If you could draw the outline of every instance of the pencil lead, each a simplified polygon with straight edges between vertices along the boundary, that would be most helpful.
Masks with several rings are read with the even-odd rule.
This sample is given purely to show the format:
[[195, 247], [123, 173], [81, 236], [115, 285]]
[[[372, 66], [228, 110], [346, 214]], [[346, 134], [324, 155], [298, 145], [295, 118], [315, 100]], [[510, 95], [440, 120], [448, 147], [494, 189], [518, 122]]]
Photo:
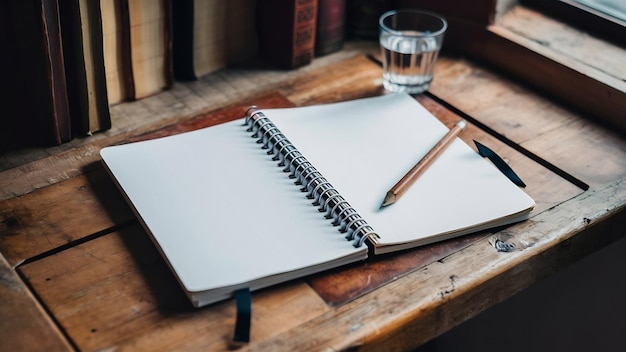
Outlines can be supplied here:
[[396, 200], [396, 196], [392, 191], [388, 191], [381, 205], [381, 209], [382, 208], [394, 203]]

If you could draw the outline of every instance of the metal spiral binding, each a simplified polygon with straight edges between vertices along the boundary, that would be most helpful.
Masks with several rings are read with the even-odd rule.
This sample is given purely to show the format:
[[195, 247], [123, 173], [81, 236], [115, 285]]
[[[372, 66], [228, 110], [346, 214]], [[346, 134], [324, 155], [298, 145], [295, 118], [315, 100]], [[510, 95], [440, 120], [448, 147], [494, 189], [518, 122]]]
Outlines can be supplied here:
[[306, 197], [313, 200], [312, 204], [318, 208], [319, 213], [324, 213], [326, 219], [332, 220], [331, 224], [338, 227], [339, 232], [345, 233], [345, 238], [353, 242], [354, 247], [361, 247], [367, 239], [375, 243], [379, 237], [373, 229], [356, 211], [317, 169], [311, 164], [273, 123], [255, 106], [250, 106], [245, 113], [244, 124], [247, 128], [246, 131], [252, 133], [251, 137], [257, 139], [255, 143], [262, 144], [261, 149], [267, 149], [267, 155], [273, 155], [272, 160], [278, 162], [277, 166], [282, 167], [284, 173], [289, 173], [288, 178], [295, 179], [294, 184], [303, 186], [300, 190], [306, 193]]

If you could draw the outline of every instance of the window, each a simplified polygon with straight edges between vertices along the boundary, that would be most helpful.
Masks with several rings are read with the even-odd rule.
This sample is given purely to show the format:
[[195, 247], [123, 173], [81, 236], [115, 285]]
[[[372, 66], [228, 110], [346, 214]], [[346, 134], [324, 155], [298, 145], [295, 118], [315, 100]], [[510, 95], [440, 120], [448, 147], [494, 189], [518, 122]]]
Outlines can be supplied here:
[[622, 0], [522, 0], [521, 3], [537, 9], [593, 34], [611, 41], [620, 46], [626, 46], [626, 1]]
[[486, 63], [505, 72], [578, 111], [588, 117], [611, 125], [626, 133], [626, 68], [623, 63], [626, 58], [626, 22], [622, 19], [625, 15], [626, 0], [476, 0], [471, 8], [467, 8], [465, 0], [392, 0], [397, 7], [418, 6], [443, 14], [448, 21], [449, 26], [444, 47], [453, 52], [458, 52]]
[[626, 21], [626, 2], [615, 0], [574, 0], [575, 2], [588, 7], [599, 11], [609, 16], [613, 17], [622, 21]]
[[626, 119], [623, 113], [626, 109], [626, 69], [623, 64], [626, 57], [626, 21], [582, 4], [577, 1], [623, 3], [613, 10], [618, 10], [626, 6], [625, 0], [496, 0], [499, 6], [507, 4], [494, 23], [488, 27], [488, 33], [484, 38], [483, 59], [525, 81], [545, 93], [558, 99], [587, 116], [604, 122], [626, 133]]

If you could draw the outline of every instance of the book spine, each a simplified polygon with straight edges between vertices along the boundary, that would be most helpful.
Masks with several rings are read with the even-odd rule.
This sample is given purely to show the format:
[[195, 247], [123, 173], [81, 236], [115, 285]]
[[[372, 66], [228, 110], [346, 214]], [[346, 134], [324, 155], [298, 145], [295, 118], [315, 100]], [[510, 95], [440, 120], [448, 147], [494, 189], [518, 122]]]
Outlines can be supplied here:
[[100, 0], [101, 19], [100, 20], [103, 35], [102, 42], [103, 58], [104, 62], [107, 91], [108, 105], [112, 106], [127, 100], [134, 96], [133, 89], [131, 59], [129, 54], [130, 50], [130, 34], [128, 18], [128, 8], [126, 0]]
[[259, 43], [261, 55], [271, 63], [280, 67], [290, 69], [300, 67], [311, 63], [314, 57], [316, 28], [317, 20], [318, 0], [259, 0], [257, 4], [257, 21], [259, 32]]
[[318, 0], [318, 10], [316, 34], [315, 45], [315, 55], [320, 56], [329, 54], [338, 51], [343, 47], [345, 30], [344, 26], [345, 22], [345, 14], [346, 0]]
[[198, 79], [194, 69], [194, 0], [177, 0], [172, 2], [172, 20], [173, 26], [172, 30], [173, 40], [173, 55], [174, 79], [181, 81], [190, 81]]
[[173, 80], [172, 47], [171, 0], [127, 0], [130, 26], [130, 42], [131, 46], [130, 55], [132, 59], [132, 69], [134, 85], [134, 101], [151, 96], [171, 87]]
[[164, 65], [165, 85], [162, 89], [170, 89], [174, 82], [173, 55], [173, 25], [172, 12], [173, 0], [164, 0], [163, 7], [164, 5], [164, 26], [163, 33], [164, 39], [163, 44], [165, 48], [164, 59]]
[[62, 47], [59, 8], [57, 1], [42, 1], [42, 10], [44, 29], [44, 34], [47, 38], [44, 42], [48, 44], [47, 49], [47, 54], [50, 61], [50, 75], [53, 97], [53, 104], [55, 112], [53, 125], [55, 137], [55, 142], [58, 144], [66, 142], [70, 140], [72, 136], [71, 127], [71, 121], [67, 91], [67, 84], [65, 76], [65, 71]]
[[104, 65], [103, 40], [100, 3], [86, 0], [67, 0], [60, 3], [60, 10], [61, 28], [63, 35], [63, 52], [66, 59], [65, 64], [72, 123], [73, 135], [89, 135], [94, 132], [111, 128], [107, 94], [106, 75]]
[[88, 79], [95, 94], [92, 99], [91, 103], [93, 107], [90, 111], [89, 126], [86, 132], [89, 135], [94, 132], [107, 130], [111, 128], [111, 120], [109, 108], [104, 55], [102, 24], [101, 7], [99, 1], [86, 1], [87, 13], [89, 23], [85, 35], [88, 36], [89, 49], [91, 55], [86, 55], [86, 60], [90, 58], [90, 63], [92, 71], [91, 75]]
[[295, 19], [294, 24], [293, 47], [293, 52], [292, 67], [297, 67], [306, 65], [312, 62], [314, 55], [315, 39], [318, 2], [317, 0], [296, 0], [296, 4], [294, 13]]
[[56, 0], [7, 2], [0, 20], [7, 31], [2, 34], [5, 52], [6, 60], [12, 65], [6, 67], [6, 73], [3, 77], [3, 85], [8, 89], [3, 92], [3, 116], [0, 120], [0, 143], [5, 149], [18, 146], [51, 145], [64, 143], [71, 139], [71, 124], [61, 36], [58, 4]]
[[136, 95], [131, 51], [132, 46], [131, 41], [130, 16], [128, 0], [118, 0], [116, 6], [119, 6], [121, 46], [120, 51], [122, 52], [121, 59], [122, 76], [124, 89], [124, 100], [133, 100]]

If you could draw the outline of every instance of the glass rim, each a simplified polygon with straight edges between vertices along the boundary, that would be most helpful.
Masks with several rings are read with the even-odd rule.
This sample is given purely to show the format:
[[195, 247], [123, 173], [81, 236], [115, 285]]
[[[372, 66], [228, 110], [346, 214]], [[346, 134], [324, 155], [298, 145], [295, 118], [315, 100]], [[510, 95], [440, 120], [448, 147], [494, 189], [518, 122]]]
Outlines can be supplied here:
[[[391, 34], [407, 36], [408, 37], [435, 37], [444, 34], [447, 29], [448, 24], [446, 20], [440, 15], [436, 13], [428, 11], [415, 9], [399, 9], [395, 10], [391, 10], [384, 13], [379, 17], [379, 30], [391, 33]], [[384, 19], [392, 15], [398, 14], [401, 13], [411, 13], [425, 15], [429, 16], [441, 22], [442, 26], [439, 30], [432, 32], [416, 34], [405, 33], [404, 31], [395, 30], [390, 28], [383, 23]]]

